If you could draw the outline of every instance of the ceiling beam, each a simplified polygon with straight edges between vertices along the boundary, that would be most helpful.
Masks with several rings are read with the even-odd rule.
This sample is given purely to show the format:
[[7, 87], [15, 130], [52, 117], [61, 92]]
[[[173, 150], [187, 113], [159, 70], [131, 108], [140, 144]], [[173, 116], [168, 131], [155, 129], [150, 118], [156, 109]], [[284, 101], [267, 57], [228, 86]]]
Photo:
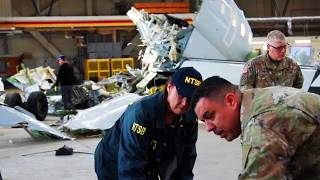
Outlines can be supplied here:
[[59, 5], [62, 1], [58, 0], [56, 0], [56, 1], [51, 4], [51, 2], [49, 6], [49, 7], [46, 8], [40, 11], [39, 15], [42, 16], [43, 16], [47, 15], [50, 10], [50, 8], [53, 9]]
[[277, 2], [277, 0], [271, 0], [271, 4], [270, 2], [271, 6], [271, 12], [272, 16], [278, 17], [279, 15], [280, 17], [280, 13], [279, 8]]
[[47, 15], [47, 16], [51, 16], [52, 8], [53, 10], [53, 5], [55, 1], [56, 0], [51, 0], [51, 1]]
[[47, 50], [49, 51], [54, 58], [58, 57], [61, 53], [57, 50], [57, 48], [49, 42], [48, 41], [40, 32], [35, 31], [31, 31], [29, 32], [43, 47]]
[[282, 16], [285, 16], [286, 13], [290, 2], [290, 0], [286, 0], [283, 11], [282, 12]]
[[36, 11], [36, 12], [37, 17], [40, 13], [40, 9], [39, 0], [31, 0], [34, 8]]

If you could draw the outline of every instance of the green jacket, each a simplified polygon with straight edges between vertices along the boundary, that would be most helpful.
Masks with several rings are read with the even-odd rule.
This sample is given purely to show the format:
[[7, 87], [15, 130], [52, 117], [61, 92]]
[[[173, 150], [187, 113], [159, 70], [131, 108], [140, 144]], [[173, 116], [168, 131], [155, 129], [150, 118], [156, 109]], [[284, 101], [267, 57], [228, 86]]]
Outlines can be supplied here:
[[282, 179], [291, 180], [315, 180], [320, 179], [320, 130], [319, 126], [320, 116], [320, 96], [297, 89], [289, 87], [268, 87], [270, 88], [244, 90], [242, 96], [241, 113], [242, 135], [241, 134], [243, 154], [243, 169], [239, 177], [240, 180], [247, 180], [251, 179], [260, 180], [278, 180]]
[[254, 88], [261, 88], [273, 86], [285, 86], [298, 88], [302, 88], [303, 83], [304, 79], [300, 68], [298, 64], [291, 59], [286, 56], [282, 61], [278, 62], [273, 62], [269, 57], [268, 52], [255, 58], [247, 62], [243, 70], [240, 81], [240, 86], [241, 90], [249, 89]]

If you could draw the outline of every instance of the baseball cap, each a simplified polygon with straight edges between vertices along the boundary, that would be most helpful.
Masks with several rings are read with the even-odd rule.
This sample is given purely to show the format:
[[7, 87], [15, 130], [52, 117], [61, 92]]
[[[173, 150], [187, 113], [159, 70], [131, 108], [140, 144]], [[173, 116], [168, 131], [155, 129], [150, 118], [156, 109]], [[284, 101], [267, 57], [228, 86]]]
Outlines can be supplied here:
[[173, 75], [172, 75], [171, 79], [173, 83], [176, 87], [179, 94], [179, 95], [184, 97], [191, 98], [196, 88], [199, 87], [202, 82], [202, 77], [200, 73], [192, 67], [182, 67], [184, 68], [177, 69]]
[[65, 56], [63, 55], [59, 55], [56, 60], [59, 61], [60, 60], [64, 61], [65, 60]]

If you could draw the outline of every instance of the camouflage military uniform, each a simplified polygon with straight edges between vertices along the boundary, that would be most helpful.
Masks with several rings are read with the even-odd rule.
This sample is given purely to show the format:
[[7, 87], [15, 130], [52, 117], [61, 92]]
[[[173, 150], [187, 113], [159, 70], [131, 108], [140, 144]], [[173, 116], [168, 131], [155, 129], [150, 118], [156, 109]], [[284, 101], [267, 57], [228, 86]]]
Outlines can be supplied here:
[[241, 112], [242, 135], [241, 135], [243, 154], [243, 170], [239, 176], [240, 180], [256, 179], [271, 180], [316, 180], [320, 179], [320, 130], [319, 126], [320, 116], [320, 96], [289, 87], [271, 87], [262, 89], [252, 89], [243, 91], [242, 97]]
[[254, 88], [261, 88], [273, 86], [286, 86], [298, 88], [301, 88], [303, 84], [303, 76], [300, 68], [296, 62], [286, 56], [282, 61], [278, 62], [273, 62], [269, 56], [267, 52], [265, 55], [261, 55], [249, 61], [245, 66], [242, 73], [240, 82], [240, 86], [241, 90], [249, 89]]

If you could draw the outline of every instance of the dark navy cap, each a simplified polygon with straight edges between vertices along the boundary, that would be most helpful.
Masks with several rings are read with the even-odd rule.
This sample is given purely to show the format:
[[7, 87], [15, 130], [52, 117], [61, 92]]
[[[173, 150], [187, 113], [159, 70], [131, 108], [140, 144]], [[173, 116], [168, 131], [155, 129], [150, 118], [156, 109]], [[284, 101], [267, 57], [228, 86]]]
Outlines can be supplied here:
[[59, 55], [61, 56], [58, 56], [56, 60], [59, 61], [60, 60], [64, 61], [65, 60], [65, 56], [63, 55]]
[[196, 88], [199, 87], [202, 82], [202, 77], [200, 73], [192, 67], [182, 67], [184, 68], [177, 69], [173, 75], [172, 75], [171, 79], [173, 83], [176, 87], [179, 94], [179, 95], [184, 97], [191, 98]]

